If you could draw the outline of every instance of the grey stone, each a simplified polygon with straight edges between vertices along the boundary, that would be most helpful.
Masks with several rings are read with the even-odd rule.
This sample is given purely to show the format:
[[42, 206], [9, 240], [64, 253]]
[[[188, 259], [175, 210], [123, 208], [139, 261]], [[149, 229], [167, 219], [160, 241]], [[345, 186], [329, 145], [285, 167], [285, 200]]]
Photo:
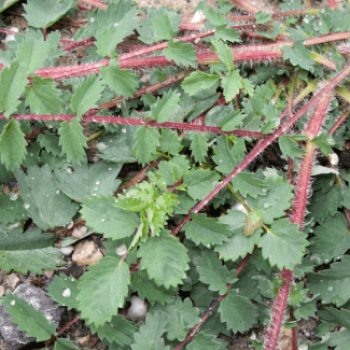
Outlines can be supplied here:
[[[64, 309], [57, 306], [57, 304], [47, 296], [43, 290], [28, 283], [19, 285], [14, 291], [15, 294], [29, 303], [37, 310], [43, 312], [45, 316], [50, 322], [54, 321], [57, 329]], [[36, 337], [26, 337], [26, 332], [17, 330], [17, 325], [9, 320], [13, 317], [6, 312], [6, 307], [0, 304], [0, 333], [2, 337], [7, 344], [10, 350], [16, 350], [20, 349], [26, 345], [36, 341]]]

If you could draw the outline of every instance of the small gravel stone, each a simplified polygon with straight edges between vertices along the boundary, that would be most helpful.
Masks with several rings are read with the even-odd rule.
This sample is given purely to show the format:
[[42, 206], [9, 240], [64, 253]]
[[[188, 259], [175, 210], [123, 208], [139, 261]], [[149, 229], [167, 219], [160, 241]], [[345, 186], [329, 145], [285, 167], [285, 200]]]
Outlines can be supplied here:
[[96, 250], [95, 243], [92, 241], [83, 241], [75, 246], [75, 250], [72, 257], [72, 261], [76, 263], [80, 266], [91, 265], [97, 263], [99, 259], [103, 257], [102, 253], [98, 250]]
[[43, 270], [43, 274], [48, 278], [50, 278], [54, 275], [54, 271], [48, 270]]
[[5, 282], [10, 288], [12, 292], [18, 285], [20, 281], [20, 279], [16, 276], [17, 275], [13, 273], [7, 276]]

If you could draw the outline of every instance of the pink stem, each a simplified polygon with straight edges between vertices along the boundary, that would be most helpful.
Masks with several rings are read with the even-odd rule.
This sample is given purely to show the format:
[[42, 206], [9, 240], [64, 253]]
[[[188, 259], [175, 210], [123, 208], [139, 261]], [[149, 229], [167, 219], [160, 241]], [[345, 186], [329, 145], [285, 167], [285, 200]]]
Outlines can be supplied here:
[[348, 118], [349, 114], [350, 111], [348, 110], [342, 113], [342, 114], [336, 122], [329, 131], [328, 134], [333, 134], [341, 125], [344, 121]]
[[89, 5], [93, 7], [98, 8], [105, 10], [107, 10], [107, 6], [109, 6], [105, 3], [97, 0], [75, 0], [81, 3]]
[[260, 154], [273, 142], [286, 132], [302, 115], [315, 105], [341, 81], [350, 73], [350, 65], [344, 69], [322, 89], [308, 102], [272, 135], [267, 139], [263, 141], [251, 151], [245, 158], [215, 189], [193, 208], [190, 212], [171, 232], [172, 235], [176, 235], [181, 229], [191, 218], [190, 213], [197, 213], [215, 196], [237, 175], [242, 171]]
[[[266, 138], [270, 135], [259, 132], [244, 130], [236, 130], [225, 132], [220, 127], [216, 127], [183, 123], [176, 123], [172, 122], [158, 123], [154, 121], [149, 122], [144, 120], [138, 119], [103, 116], [97, 116], [83, 115], [82, 120], [86, 122], [105, 123], [128, 125], [148, 126], [151, 127], [175, 129], [191, 130], [200, 132], [219, 133], [217, 134], [236, 135], [241, 137], [254, 138]], [[69, 121], [73, 119], [76, 115], [47, 115], [25, 114], [13, 114], [14, 119], [19, 120], [37, 120], [35, 121], [44, 120]], [[2, 114], [0, 114], [0, 119], [8, 119]]]
[[86, 45], [91, 43], [95, 41], [95, 38], [91, 37], [90, 38], [84, 39], [80, 41], [76, 42], [73, 43], [67, 46], [62, 50], [66, 51], [69, 51], [81, 46], [86, 46]]
[[[291, 222], [299, 225], [299, 231], [301, 231], [305, 212], [311, 174], [312, 165], [316, 148], [318, 147], [309, 140], [306, 147], [306, 153], [304, 154], [299, 174], [299, 179], [296, 192], [293, 209], [293, 214]], [[263, 350], [274, 350], [277, 343], [283, 318], [283, 314], [286, 307], [288, 298], [290, 285], [294, 271], [283, 269], [281, 273], [281, 279], [286, 281], [282, 287], [278, 292], [272, 310], [272, 315]], [[321, 90], [322, 94], [318, 93], [310, 102], [318, 95], [321, 96], [315, 108], [305, 132], [305, 135], [309, 137], [310, 140], [314, 137], [318, 135], [332, 95], [332, 89], [323, 90], [329, 86], [329, 84]]]

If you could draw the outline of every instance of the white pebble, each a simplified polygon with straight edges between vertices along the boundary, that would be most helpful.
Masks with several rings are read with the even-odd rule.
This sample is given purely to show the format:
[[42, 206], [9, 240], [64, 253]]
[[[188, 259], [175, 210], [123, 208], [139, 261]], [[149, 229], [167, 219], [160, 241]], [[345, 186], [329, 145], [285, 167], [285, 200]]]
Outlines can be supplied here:
[[73, 247], [70, 246], [66, 247], [60, 248], [61, 253], [67, 256], [68, 255], [70, 255], [74, 249]]
[[116, 251], [117, 255], [122, 256], [127, 252], [127, 246], [124, 244], [119, 245], [116, 249]]
[[71, 296], [71, 292], [69, 288], [68, 288], [64, 289], [64, 291], [62, 292], [62, 296], [65, 297], [70, 297]]
[[248, 212], [244, 206], [239, 202], [235, 203], [231, 208], [232, 210], [236, 210], [241, 212], [245, 214], [248, 214]]
[[145, 315], [147, 311], [147, 306], [146, 302], [142, 300], [138, 297], [136, 296], [132, 296], [130, 302], [131, 302], [131, 306], [128, 310], [127, 315], [128, 319], [134, 321], [142, 319]]
[[328, 154], [328, 158], [329, 162], [332, 167], [337, 167], [339, 163], [339, 158], [337, 154], [335, 153], [331, 153], [333, 154]]
[[85, 226], [82, 226], [74, 228], [73, 233], [72, 231], [72, 235], [71, 237], [76, 239], [79, 238], [83, 237], [86, 233], [87, 231], [87, 227]]
[[[5, 43], [6, 43], [10, 41], [13, 41], [14, 39], [14, 35], [10, 34], [8, 34], [4, 40], [1, 40]], [[11, 27], [9, 30], [13, 32], [17, 32], [17, 34], [19, 30], [17, 30], [19, 29], [15, 27]]]

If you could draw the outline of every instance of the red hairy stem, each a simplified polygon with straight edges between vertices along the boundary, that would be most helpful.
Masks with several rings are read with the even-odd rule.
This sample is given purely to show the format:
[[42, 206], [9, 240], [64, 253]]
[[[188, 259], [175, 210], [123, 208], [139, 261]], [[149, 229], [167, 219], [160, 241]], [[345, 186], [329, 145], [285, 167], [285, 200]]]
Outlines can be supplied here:
[[[176, 82], [183, 80], [186, 76], [190, 74], [190, 71], [185, 72], [185, 71], [170, 76], [163, 81], [162, 82], [158, 82], [140, 89], [137, 92], [132, 98], [127, 99], [127, 101], [131, 100], [132, 99], [138, 98], [146, 94], [152, 94], [156, 92], [158, 90], [162, 88], [170, 85]], [[89, 110], [86, 114], [90, 115], [94, 113], [98, 110], [104, 109], [108, 109], [113, 107], [117, 105], [116, 104], [124, 99], [122, 96], [105, 103], [98, 106], [98, 108]]]
[[99, 8], [102, 9], [107, 10], [107, 6], [109, 6], [105, 3], [97, 0], [76, 0], [76, 1], [84, 4], [89, 5], [95, 8]]
[[342, 114], [336, 122], [329, 131], [328, 134], [333, 134], [341, 125], [344, 121], [348, 118], [349, 114], [350, 111], [348, 110], [342, 113]]
[[[266, 139], [270, 135], [259, 132], [238, 129], [226, 132], [219, 127], [215, 127], [202, 125], [198, 125], [187, 123], [176, 123], [172, 122], [158, 123], [154, 121], [149, 122], [141, 119], [124, 118], [118, 117], [85, 115], [81, 118], [84, 122], [107, 123], [127, 125], [133, 125], [163, 128], [189, 130], [201, 132], [218, 133], [218, 134], [235, 135], [242, 137], [261, 139]], [[13, 117], [17, 120], [33, 120], [37, 121], [42, 120], [69, 121], [77, 116], [73, 115], [47, 115], [25, 114], [14, 114]], [[0, 119], [8, 119], [2, 114], [0, 114]]]
[[77, 7], [82, 10], [89, 11], [93, 10], [90, 8], [90, 7], [79, 4], [78, 3]]
[[89, 347], [89, 349], [93, 349], [100, 340], [100, 339], [98, 336], [94, 341]]
[[338, 1], [336, 0], [328, 0], [328, 7], [332, 10], [334, 10], [339, 7]]
[[183, 180], [180, 181], [169, 187], [168, 187], [166, 191], [168, 192], [172, 192], [173, 191], [179, 186], [183, 184]]
[[69, 51], [81, 46], [87, 46], [89, 44], [93, 43], [95, 40], [95, 38], [91, 37], [90, 38], [84, 39], [77, 42], [75, 42], [67, 46], [62, 50], [65, 51]]
[[[295, 41], [288, 41], [284, 42], [264, 45], [248, 45], [234, 49], [234, 63], [248, 61], [250, 62], [280, 58], [284, 57], [280, 47], [285, 45], [292, 46]], [[94, 73], [98, 73], [101, 66], [108, 66], [110, 59], [106, 59], [98, 62], [83, 65], [49, 68], [42, 68], [35, 72], [42, 78], [52, 78], [52, 80]], [[123, 54], [119, 59], [119, 64], [120, 68], [125, 69], [152, 68], [176, 64], [173, 62], [169, 62], [165, 56], [138, 58], [129, 58], [137, 52]], [[350, 37], [350, 32], [343, 32], [306, 39], [305, 46], [341, 40], [344, 40]], [[198, 65], [206, 65], [221, 62], [217, 54], [197, 54], [198, 61]], [[214, 29], [206, 32], [190, 35], [192, 41], [198, 38], [213, 35], [215, 31]], [[153, 53], [156, 47], [162, 47], [168, 43], [163, 43], [153, 46]], [[184, 37], [178, 39], [182, 41]], [[138, 50], [137, 54], [141, 54]], [[147, 53], [143, 50], [143, 54]]]
[[[219, 305], [223, 298], [225, 298], [227, 295], [232, 286], [232, 284], [228, 284], [227, 287], [227, 292], [223, 295], [218, 298], [213, 302], [212, 302], [208, 308], [205, 312], [199, 323], [191, 330], [185, 339], [185, 340], [180, 343], [175, 349], [175, 350], [179, 350], [189, 342], [193, 340], [195, 335], [199, 330], [201, 326], [212, 313], [215, 308]], [[247, 254], [237, 269], [236, 274], [236, 279], [247, 263], [251, 256], [251, 254]]]
[[[291, 222], [299, 225], [299, 231], [301, 231], [305, 212], [311, 174], [312, 164], [317, 146], [312, 141], [308, 141], [306, 147], [306, 152], [303, 157], [299, 173], [299, 180], [298, 180]], [[263, 350], [274, 350], [277, 343], [283, 318], [284, 311], [287, 305], [287, 301], [289, 294], [290, 285], [294, 271], [283, 269], [281, 273], [281, 279], [285, 281], [282, 287], [278, 292], [273, 306], [271, 319]], [[308, 136], [310, 140], [318, 135], [332, 95], [332, 89], [326, 89], [328, 90], [323, 92], [314, 110], [311, 118], [305, 131], [305, 135]], [[321, 94], [319, 92], [310, 102], [318, 95]], [[329, 84], [320, 91], [322, 92]]]
[[181, 229], [191, 218], [190, 213], [197, 213], [216, 195], [237, 175], [242, 171], [260, 154], [273, 142], [286, 132], [302, 115], [324, 98], [324, 95], [329, 93], [334, 87], [348, 75], [350, 74], [350, 65], [344, 69], [334, 78], [295, 114], [288, 120], [274, 133], [267, 139], [263, 141], [251, 151], [239, 165], [208, 195], [191, 210], [189, 214], [171, 231], [171, 235], [176, 235]]
[[253, 5], [249, 2], [245, 0], [228, 0], [231, 2], [235, 5], [242, 10], [244, 10], [249, 13], [255, 14], [260, 11], [261, 11], [260, 9]]

